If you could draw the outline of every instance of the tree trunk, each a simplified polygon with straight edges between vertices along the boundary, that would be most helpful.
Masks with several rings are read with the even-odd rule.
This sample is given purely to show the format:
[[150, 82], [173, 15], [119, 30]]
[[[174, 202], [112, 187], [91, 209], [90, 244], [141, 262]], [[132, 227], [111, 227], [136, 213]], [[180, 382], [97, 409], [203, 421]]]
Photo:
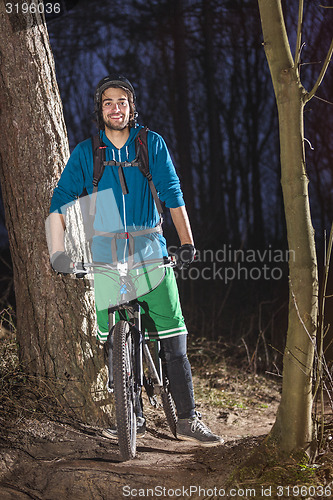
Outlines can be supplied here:
[[271, 435], [278, 440], [282, 450], [290, 453], [294, 451], [308, 449], [312, 439], [312, 374], [318, 303], [318, 291], [317, 268], [314, 235], [310, 214], [308, 191], [308, 180], [305, 168], [303, 122], [303, 112], [305, 91], [301, 84], [297, 67], [293, 61], [287, 37], [280, 0], [259, 0], [259, 5], [264, 38], [265, 50], [271, 73], [278, 108], [279, 122], [282, 184], [289, 250], [289, 267], [290, 281], [289, 316], [286, 348], [284, 355], [282, 396], [276, 420]]
[[[51, 387], [66, 408], [85, 421], [98, 424], [107, 421], [108, 403], [103, 388], [97, 384], [105, 370], [102, 350], [98, 347], [94, 333], [94, 313], [90, 290], [84, 282], [68, 277], [60, 277], [51, 271], [45, 233], [45, 221], [48, 214], [52, 192], [69, 154], [68, 144], [60, 97], [56, 80], [54, 64], [46, 28], [39, 17], [23, 14], [7, 15], [5, 3], [0, 3], [1, 22], [0, 41], [1, 68], [0, 73], [1, 120], [3, 125], [0, 140], [0, 177], [13, 267], [16, 303], [17, 335], [21, 363], [25, 371], [36, 378], [36, 383], [43, 383]], [[104, 407], [105, 413], [101, 409], [101, 402]]]

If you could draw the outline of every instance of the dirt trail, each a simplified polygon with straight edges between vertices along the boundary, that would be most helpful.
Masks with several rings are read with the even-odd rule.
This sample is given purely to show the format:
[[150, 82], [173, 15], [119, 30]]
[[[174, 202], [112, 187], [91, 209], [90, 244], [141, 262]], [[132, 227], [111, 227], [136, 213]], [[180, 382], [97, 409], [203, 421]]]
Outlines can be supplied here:
[[[279, 397], [277, 389], [272, 382], [245, 375], [241, 377], [224, 375], [223, 388], [214, 373], [215, 388], [211, 388], [208, 379], [195, 377], [194, 381], [199, 393], [207, 391], [204, 398], [197, 398], [204, 422], [225, 438], [225, 444], [212, 448], [206, 448], [175, 440], [168, 429], [161, 409], [146, 409], [148, 428], [145, 438], [139, 440], [137, 457], [129, 462], [121, 462], [117, 445], [101, 435], [100, 429], [74, 427], [69, 424], [37, 419], [24, 420], [7, 434], [6, 439], [0, 439], [0, 500], [36, 499], [41, 500], [89, 500], [131, 498], [219, 498], [211, 494], [222, 488], [231, 472], [242, 462], [261, 441], [262, 437], [268, 433], [274, 421]], [[225, 395], [224, 406], [212, 405], [208, 398], [213, 394], [216, 400], [216, 393]], [[242, 494], [233, 498], [247, 498]], [[255, 498], [260, 498], [259, 491]]]

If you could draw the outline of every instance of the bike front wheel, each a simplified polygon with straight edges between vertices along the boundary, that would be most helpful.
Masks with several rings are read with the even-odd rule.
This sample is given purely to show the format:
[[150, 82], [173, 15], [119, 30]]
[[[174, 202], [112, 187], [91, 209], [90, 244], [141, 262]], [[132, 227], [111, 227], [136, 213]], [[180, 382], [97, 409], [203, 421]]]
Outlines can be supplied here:
[[113, 373], [115, 401], [115, 408], [119, 449], [123, 460], [129, 460], [135, 457], [136, 453], [136, 426], [135, 403], [135, 396], [134, 349], [133, 340], [130, 331], [130, 324], [126, 321], [120, 321], [114, 326], [113, 337]]

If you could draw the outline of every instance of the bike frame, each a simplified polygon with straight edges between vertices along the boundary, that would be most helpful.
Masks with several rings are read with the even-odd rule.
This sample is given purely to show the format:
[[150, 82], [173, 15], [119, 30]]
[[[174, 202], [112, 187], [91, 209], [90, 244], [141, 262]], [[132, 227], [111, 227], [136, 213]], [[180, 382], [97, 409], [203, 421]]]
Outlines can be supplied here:
[[[134, 458], [136, 451], [136, 416], [138, 411], [142, 409], [141, 393], [144, 386], [150, 402], [153, 406], [157, 406], [157, 395], [160, 396], [164, 412], [171, 432], [176, 438], [176, 419], [175, 406], [168, 388], [168, 380], [163, 371], [163, 364], [159, 355], [160, 347], [160, 341], [153, 341], [154, 350], [152, 355], [145, 339], [141, 324], [141, 309], [137, 298], [126, 301], [126, 292], [133, 287], [138, 276], [132, 278], [129, 273], [128, 266], [123, 264], [112, 265], [75, 263], [74, 272], [82, 277], [88, 273], [87, 269], [95, 270], [95, 272], [118, 271], [117, 277], [121, 280], [116, 282], [120, 287], [120, 303], [115, 306], [109, 306], [108, 311], [109, 332], [106, 344], [107, 349], [109, 377], [108, 386], [109, 392], [114, 392], [118, 438], [118, 442], [122, 458], [126, 460]], [[149, 267], [149, 272], [161, 267], [174, 267], [175, 261], [170, 259], [162, 264], [160, 258], [156, 267]], [[131, 267], [143, 267], [147, 273], [146, 265], [154, 263], [150, 260], [149, 263], [141, 263]], [[120, 322], [116, 322], [116, 312], [120, 317]], [[113, 359], [113, 351], [117, 352], [117, 358]], [[147, 369], [145, 373], [143, 360]], [[115, 281], [114, 275], [109, 277]]]
[[[165, 387], [163, 379], [163, 374], [162, 361], [159, 355], [160, 349], [160, 341], [157, 340], [149, 341], [153, 346], [153, 356], [150, 350], [147, 341], [141, 331], [141, 315], [139, 303], [135, 300], [128, 304], [124, 304], [115, 308], [109, 308], [108, 314], [109, 320], [109, 334], [108, 341], [111, 348], [108, 353], [109, 371], [109, 389], [112, 393], [113, 385], [113, 371], [112, 348], [113, 341], [112, 338], [112, 332], [116, 322], [115, 315], [117, 311], [120, 314], [121, 318], [129, 322], [131, 326], [130, 330], [135, 349], [135, 391], [138, 392], [144, 386], [151, 404], [156, 407], [154, 396], [161, 393]], [[144, 372], [143, 359], [147, 368], [149, 377], [153, 382], [153, 388], [151, 392], [144, 381]]]
[[[129, 302], [124, 302], [125, 294], [121, 294], [121, 298], [123, 303], [116, 306], [109, 306], [108, 311], [109, 332], [108, 341], [109, 346], [108, 355], [109, 381], [108, 386], [109, 392], [113, 392], [113, 365], [112, 344], [113, 346], [112, 333], [113, 329], [116, 323], [116, 312], [118, 312], [121, 319], [129, 322], [131, 326], [130, 330], [135, 348], [135, 392], [141, 391], [144, 385], [151, 404], [157, 406], [153, 396], [161, 394], [165, 387], [163, 376], [163, 372], [162, 361], [159, 355], [160, 349], [160, 340], [147, 341], [153, 343], [153, 357], [150, 351], [143, 333], [142, 334], [140, 305], [137, 299], [134, 299]], [[83, 270], [88, 274], [87, 269], [93, 269], [117, 270], [121, 279], [121, 286], [131, 279], [128, 273], [128, 268], [127, 264], [118, 263], [118, 265], [85, 263], [74, 263], [74, 273], [81, 274]], [[157, 265], [153, 270], [159, 267], [175, 267], [175, 261], [172, 257], [165, 260], [164, 264], [161, 264], [161, 260], [151, 261], [148, 264], [156, 263]], [[153, 390], [149, 390], [149, 386], [144, 383], [144, 377], [143, 358], [147, 367], [149, 377], [153, 380]], [[135, 267], [141, 267], [143, 263], [141, 263]]]

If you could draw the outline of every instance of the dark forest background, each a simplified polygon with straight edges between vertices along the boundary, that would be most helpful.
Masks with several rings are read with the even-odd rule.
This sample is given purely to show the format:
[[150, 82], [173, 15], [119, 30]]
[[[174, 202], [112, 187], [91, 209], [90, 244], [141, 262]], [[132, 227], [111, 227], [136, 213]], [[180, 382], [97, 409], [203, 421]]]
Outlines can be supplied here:
[[[180, 177], [199, 255], [191, 273], [178, 278], [184, 312], [192, 337], [221, 339], [225, 349], [239, 345], [241, 354], [254, 368], [279, 366], [286, 329], [288, 306], [288, 266], [284, 257], [277, 263], [272, 256], [287, 249], [280, 175], [277, 113], [273, 89], [264, 50], [257, 0], [107, 0], [90, 2], [83, 0], [62, 2], [62, 14], [47, 21], [71, 148], [97, 131], [92, 117], [95, 86], [103, 76], [114, 72], [126, 75], [136, 88], [139, 122], [158, 132], [165, 138]], [[323, 85], [306, 109], [305, 118], [306, 155], [313, 223], [315, 228], [320, 269], [323, 264], [325, 233], [330, 227], [333, 213], [333, 157], [332, 68], [328, 69]], [[303, 84], [308, 91], [315, 83], [330, 42], [333, 10], [320, 7], [321, 1], [305, 1], [301, 71]], [[14, 302], [9, 274], [10, 262], [3, 216], [1, 220], [2, 266], [2, 307]], [[223, 279], [225, 267], [237, 270], [239, 265], [249, 271], [266, 265], [269, 270], [279, 267], [278, 279], [264, 277], [263, 272], [242, 275], [230, 280]], [[292, 50], [296, 40], [298, 5], [297, 0], [283, 3]], [[177, 244], [176, 235], [166, 215], [165, 231], [170, 247]], [[251, 263], [246, 257], [256, 255]]]

